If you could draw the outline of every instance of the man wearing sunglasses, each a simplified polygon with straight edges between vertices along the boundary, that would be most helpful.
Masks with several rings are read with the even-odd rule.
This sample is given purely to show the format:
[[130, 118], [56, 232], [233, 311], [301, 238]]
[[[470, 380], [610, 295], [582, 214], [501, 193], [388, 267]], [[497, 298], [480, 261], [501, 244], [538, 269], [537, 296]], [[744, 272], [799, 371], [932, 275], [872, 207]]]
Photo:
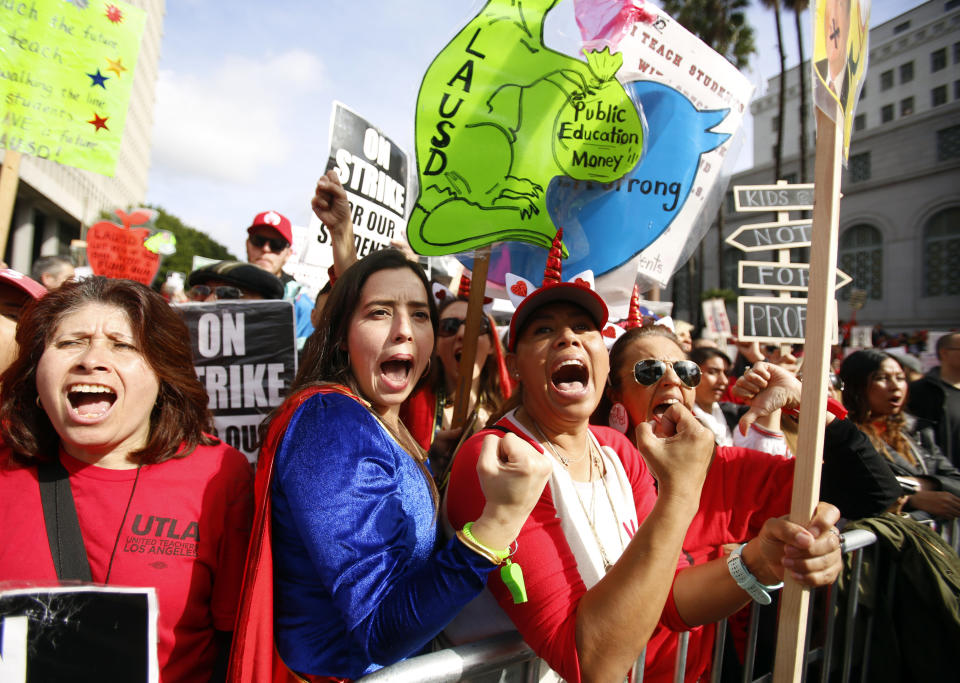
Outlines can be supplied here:
[[311, 319], [314, 303], [304, 289], [304, 285], [282, 270], [291, 254], [292, 228], [290, 220], [278, 212], [270, 210], [258, 213], [247, 230], [248, 236], [246, 243], [248, 262], [270, 273], [280, 279], [284, 289], [282, 298], [293, 302], [294, 306], [297, 346], [299, 350], [313, 331]]

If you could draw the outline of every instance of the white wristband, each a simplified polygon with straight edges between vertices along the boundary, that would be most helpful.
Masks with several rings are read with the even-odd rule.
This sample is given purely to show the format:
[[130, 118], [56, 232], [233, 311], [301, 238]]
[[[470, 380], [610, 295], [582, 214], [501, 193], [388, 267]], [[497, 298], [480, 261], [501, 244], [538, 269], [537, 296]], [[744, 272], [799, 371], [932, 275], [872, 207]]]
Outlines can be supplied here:
[[727, 564], [730, 574], [740, 588], [744, 590], [753, 600], [762, 605], [767, 605], [771, 603], [770, 591], [782, 588], [783, 582], [772, 585], [764, 585], [752, 574], [743, 562], [741, 555], [746, 543], [743, 543], [730, 554], [727, 559]]

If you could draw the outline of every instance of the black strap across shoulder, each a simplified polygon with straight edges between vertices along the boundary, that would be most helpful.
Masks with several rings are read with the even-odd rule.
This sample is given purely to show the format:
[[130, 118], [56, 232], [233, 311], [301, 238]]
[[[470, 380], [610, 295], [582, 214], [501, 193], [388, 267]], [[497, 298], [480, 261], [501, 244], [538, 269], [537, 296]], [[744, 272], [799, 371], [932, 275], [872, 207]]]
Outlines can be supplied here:
[[92, 577], [69, 481], [69, 474], [60, 461], [57, 459], [50, 462], [41, 463], [38, 467], [39, 485], [44, 519], [50, 548], [58, 579], [91, 582]]

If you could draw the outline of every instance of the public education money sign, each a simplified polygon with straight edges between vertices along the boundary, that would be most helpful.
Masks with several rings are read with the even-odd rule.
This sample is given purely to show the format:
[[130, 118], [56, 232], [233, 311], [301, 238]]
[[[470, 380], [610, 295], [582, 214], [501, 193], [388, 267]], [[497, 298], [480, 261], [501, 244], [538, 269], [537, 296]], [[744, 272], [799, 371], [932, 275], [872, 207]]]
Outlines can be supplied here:
[[143, 10], [119, 1], [5, 0], [0, 4], [0, 147], [36, 157], [112, 176], [120, 147], [146, 15]]
[[549, 248], [557, 228], [547, 210], [547, 189], [552, 179], [559, 177], [606, 183], [619, 179], [638, 163], [644, 146], [643, 125], [635, 102], [615, 76], [624, 59], [608, 49], [586, 52], [585, 60], [546, 47], [543, 25], [554, 3], [507, 0], [488, 0], [434, 59], [423, 77], [416, 106], [415, 139], [420, 191], [408, 225], [408, 241], [415, 251], [424, 255], [442, 255], [474, 249], [503, 240], [518, 240]]
[[297, 366], [292, 303], [288, 301], [220, 301], [211, 303], [194, 303], [178, 305], [178, 311], [189, 329], [195, 369], [209, 396], [208, 406], [213, 413], [217, 437], [244, 453], [250, 462], [256, 462], [260, 444], [259, 425], [267, 414], [282, 403], [296, 373]]

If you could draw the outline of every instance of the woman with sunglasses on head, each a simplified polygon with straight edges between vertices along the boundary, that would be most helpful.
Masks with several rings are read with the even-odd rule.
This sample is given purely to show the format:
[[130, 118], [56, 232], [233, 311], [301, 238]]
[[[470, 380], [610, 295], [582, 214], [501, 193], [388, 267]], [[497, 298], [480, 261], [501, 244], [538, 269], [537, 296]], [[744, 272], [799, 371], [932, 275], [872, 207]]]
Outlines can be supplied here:
[[[791, 458], [748, 448], [716, 445], [700, 498], [700, 505], [683, 542], [684, 555], [694, 564], [706, 566], [723, 560], [726, 544], [740, 544], [742, 561], [765, 583], [775, 582], [780, 575], [775, 563], [757, 566], [756, 549], [772, 543], [768, 536], [770, 520], [786, 514], [789, 510], [795, 461]], [[662, 326], [636, 328], [623, 335], [611, 349], [610, 398], [624, 407], [631, 427], [651, 420], [662, 423], [668, 419], [669, 409], [677, 403], [693, 410], [702, 376], [698, 365], [687, 359], [674, 335]], [[844, 414], [840, 406], [832, 404], [825, 437], [821, 497], [832, 509], [851, 519], [881, 512], [895, 503], [900, 490], [874, 450], [852, 422], [834, 417]], [[740, 435], [749, 431], [756, 420], [799, 406], [800, 384], [792, 373], [778, 365], [759, 362], [738, 381], [733, 391], [751, 405], [741, 422]], [[661, 626], [650, 642], [647, 658], [647, 680], [668, 680], [673, 668], [674, 641], [667, 629]], [[709, 665], [713, 642], [713, 625], [700, 621], [706, 626], [692, 631], [688, 645], [687, 673], [692, 681]], [[819, 537], [826, 528], [814, 525], [810, 531]]]
[[877, 349], [864, 349], [853, 353], [843, 360], [839, 374], [843, 382], [843, 403], [850, 412], [851, 419], [858, 424], [885, 458], [908, 492], [904, 509], [917, 519], [954, 519], [960, 516], [960, 473], [940, 451], [931, 427], [920, 428], [915, 417], [904, 412], [908, 389], [905, 373], [896, 356]]
[[439, 319], [434, 357], [428, 378], [401, 407], [401, 419], [421, 446], [428, 451], [432, 472], [441, 490], [445, 485], [453, 452], [457, 444], [484, 427], [491, 415], [497, 413], [510, 394], [510, 381], [493, 318], [484, 311], [480, 320], [480, 332], [476, 344], [476, 355], [472, 368], [472, 380], [464, 425], [456, 430], [451, 427], [460, 376], [461, 355], [463, 348], [471, 280], [464, 274], [461, 278], [457, 297], [440, 284], [433, 284], [434, 297], [438, 301]]
[[260, 455], [256, 483], [257, 509], [231, 668], [232, 680], [261, 681], [277, 666], [289, 680], [354, 679], [420, 651], [484, 585], [486, 576], [501, 560], [486, 549], [510, 546], [545, 484], [548, 465], [542, 457], [531, 458], [508, 442], [490, 442], [481, 459], [480, 475], [490, 498], [466, 532], [444, 544], [437, 544], [437, 491], [426, 468], [425, 454], [399, 419], [400, 406], [424, 375], [433, 347], [437, 315], [422, 268], [395, 249], [375, 251], [346, 270], [335, 282], [315, 334], [309, 340], [289, 398], [272, 416]]
[[[590, 276], [582, 273], [571, 282], [559, 282], [559, 235], [550, 254], [545, 282], [519, 303], [511, 321], [507, 364], [519, 386], [513, 409], [489, 429], [471, 437], [456, 456], [445, 503], [450, 524], [456, 529], [481, 509], [485, 498], [474, 469], [485, 438], [519, 436], [530, 452], [550, 456], [553, 469], [549, 485], [521, 531], [511, 557], [523, 570], [529, 602], [515, 605], [505, 581], [495, 573], [488, 581], [488, 588], [531, 647], [565, 680], [623, 680], [636, 661], [661, 617], [676, 630], [715, 620], [744, 605], [750, 598], [722, 561], [689, 568], [681, 557], [683, 539], [697, 511], [700, 491], [714, 447], [712, 434], [695, 420], [687, 407], [676, 400], [665, 406], [656, 425], [642, 423], [635, 432], [643, 457], [624, 435], [587, 423], [605, 388], [610, 363], [601, 331], [607, 320], [606, 305], [589, 286]], [[809, 530], [779, 519], [765, 524], [763, 543], [754, 543], [736, 568], [741, 581], [757, 594], [788, 570], [807, 586], [831, 582], [839, 570], [839, 540], [829, 532], [838, 515], [828, 506], [820, 506]], [[526, 282], [517, 290], [534, 290]], [[672, 367], [666, 371], [676, 381]]]

